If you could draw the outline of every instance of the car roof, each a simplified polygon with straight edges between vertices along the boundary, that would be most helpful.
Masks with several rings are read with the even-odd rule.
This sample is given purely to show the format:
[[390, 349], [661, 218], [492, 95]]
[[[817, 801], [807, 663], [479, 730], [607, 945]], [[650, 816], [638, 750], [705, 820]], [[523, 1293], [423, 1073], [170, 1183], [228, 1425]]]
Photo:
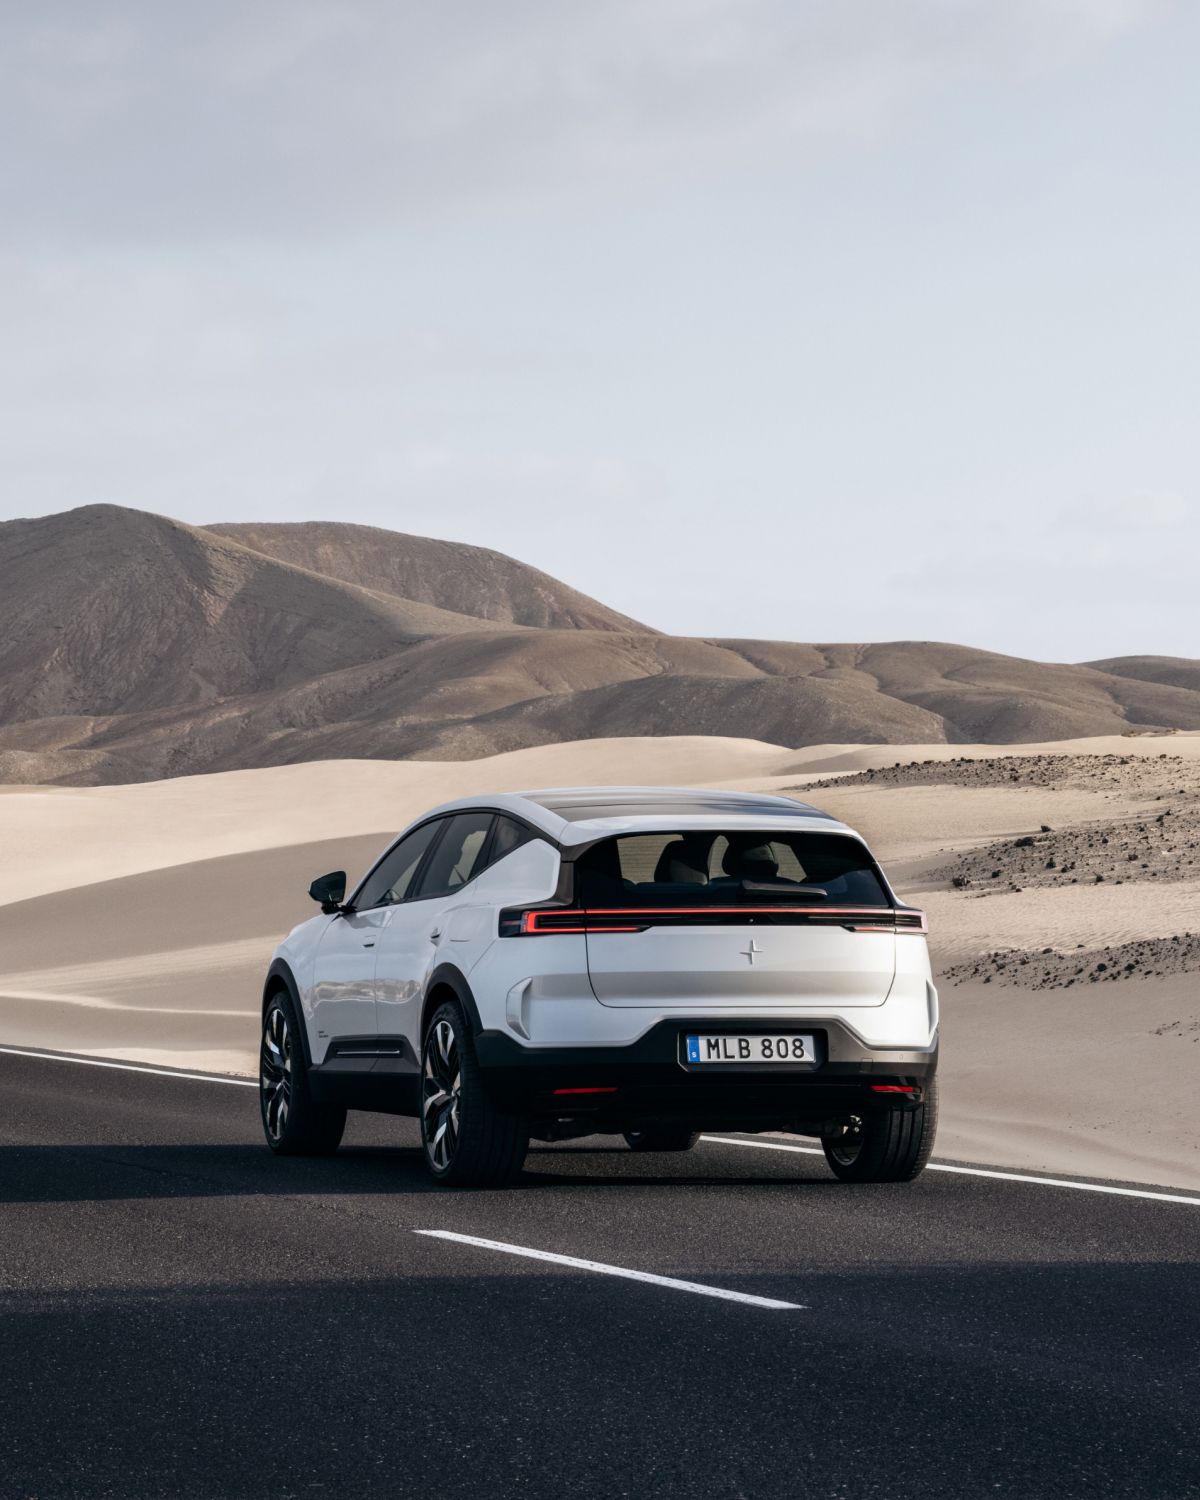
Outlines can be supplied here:
[[672, 830], [734, 828], [752, 830], [786, 827], [826, 832], [853, 832], [845, 825], [815, 807], [786, 796], [690, 787], [605, 786], [576, 788], [552, 788], [462, 798], [430, 810], [427, 816], [471, 808], [491, 808], [512, 813], [545, 832], [560, 845], [586, 844], [614, 834]]

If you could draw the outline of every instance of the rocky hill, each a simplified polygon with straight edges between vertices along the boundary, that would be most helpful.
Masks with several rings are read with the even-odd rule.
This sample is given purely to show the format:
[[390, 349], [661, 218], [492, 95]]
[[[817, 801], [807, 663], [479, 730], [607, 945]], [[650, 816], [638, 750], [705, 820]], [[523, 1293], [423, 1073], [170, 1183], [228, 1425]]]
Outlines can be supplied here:
[[0, 783], [105, 783], [334, 757], [466, 758], [553, 742], [609, 735], [736, 735], [789, 746], [823, 743], [1027, 742], [1163, 728], [1200, 729], [1200, 663], [1164, 658], [1125, 658], [1083, 665], [1045, 664], [942, 643], [815, 644], [671, 637], [632, 621], [530, 567], [487, 550], [337, 523], [195, 527], [120, 507], [92, 506], [60, 515], [0, 524]]
[[497, 623], [555, 629], [563, 628], [648, 631], [647, 627], [612, 610], [538, 570], [493, 550], [355, 524], [326, 522], [274, 523], [215, 524], [205, 529], [265, 555], [356, 586]]

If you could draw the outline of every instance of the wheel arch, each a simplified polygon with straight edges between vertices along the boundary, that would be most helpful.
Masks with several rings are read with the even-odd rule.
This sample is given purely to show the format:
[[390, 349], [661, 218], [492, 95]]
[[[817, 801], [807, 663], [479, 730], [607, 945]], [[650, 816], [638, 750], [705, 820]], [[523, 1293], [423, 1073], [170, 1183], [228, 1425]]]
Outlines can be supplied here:
[[483, 1028], [478, 1008], [469, 984], [459, 968], [455, 965], [447, 962], [440, 965], [433, 971], [427, 983], [418, 1036], [418, 1052], [422, 1046], [430, 1017], [439, 1005], [449, 1000], [456, 1000], [462, 1006], [473, 1037], [477, 1037]]
[[312, 1059], [306, 1022], [299, 994], [299, 988], [289, 964], [282, 958], [275, 958], [270, 965], [264, 982], [262, 1002], [262, 1019], [264, 1023], [269, 1002], [279, 993], [286, 993], [290, 998], [303, 1049], [305, 1066], [311, 1069]]

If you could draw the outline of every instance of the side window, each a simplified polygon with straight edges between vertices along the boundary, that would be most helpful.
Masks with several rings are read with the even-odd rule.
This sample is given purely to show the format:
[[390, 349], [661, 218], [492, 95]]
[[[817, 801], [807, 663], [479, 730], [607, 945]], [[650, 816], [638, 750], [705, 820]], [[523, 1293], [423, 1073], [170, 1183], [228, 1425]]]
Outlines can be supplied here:
[[437, 847], [422, 879], [417, 895], [423, 897], [450, 894], [468, 882], [478, 871], [475, 866], [481, 866], [481, 857], [494, 816], [491, 812], [458, 813], [451, 818], [445, 834]]
[[400, 841], [380, 862], [368, 877], [357, 897], [356, 906], [360, 911], [403, 901], [411, 892], [410, 888], [422, 858], [444, 824], [444, 820], [436, 820], [422, 826]]
[[493, 839], [488, 858], [489, 866], [530, 840], [533, 835], [525, 826], [504, 815], [498, 815]]

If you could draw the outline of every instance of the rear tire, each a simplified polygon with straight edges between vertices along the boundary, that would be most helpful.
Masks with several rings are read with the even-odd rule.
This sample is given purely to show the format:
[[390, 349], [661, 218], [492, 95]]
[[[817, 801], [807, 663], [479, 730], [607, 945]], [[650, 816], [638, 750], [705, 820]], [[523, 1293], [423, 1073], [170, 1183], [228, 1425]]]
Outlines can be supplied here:
[[314, 1101], [308, 1081], [302, 1035], [289, 992], [279, 990], [267, 1004], [260, 1053], [259, 1095], [261, 1116], [267, 1144], [277, 1155], [320, 1156], [336, 1151], [345, 1129], [346, 1108]]
[[640, 1131], [624, 1132], [624, 1138], [631, 1151], [639, 1152], [682, 1152], [692, 1149], [699, 1139], [699, 1132], [694, 1132], [682, 1127], [660, 1126]]
[[450, 1001], [437, 1009], [429, 1021], [422, 1051], [421, 1098], [421, 1137], [426, 1168], [437, 1182], [454, 1187], [503, 1186], [519, 1178], [530, 1142], [529, 1123], [496, 1107], [487, 1092], [475, 1052], [473, 1037], [459, 1004]]
[[926, 1088], [922, 1102], [915, 1109], [895, 1109], [857, 1117], [849, 1133], [822, 1141], [827, 1163], [838, 1178], [848, 1182], [904, 1182], [914, 1180], [927, 1164], [934, 1146], [938, 1108], [937, 1080], [935, 1076]]

